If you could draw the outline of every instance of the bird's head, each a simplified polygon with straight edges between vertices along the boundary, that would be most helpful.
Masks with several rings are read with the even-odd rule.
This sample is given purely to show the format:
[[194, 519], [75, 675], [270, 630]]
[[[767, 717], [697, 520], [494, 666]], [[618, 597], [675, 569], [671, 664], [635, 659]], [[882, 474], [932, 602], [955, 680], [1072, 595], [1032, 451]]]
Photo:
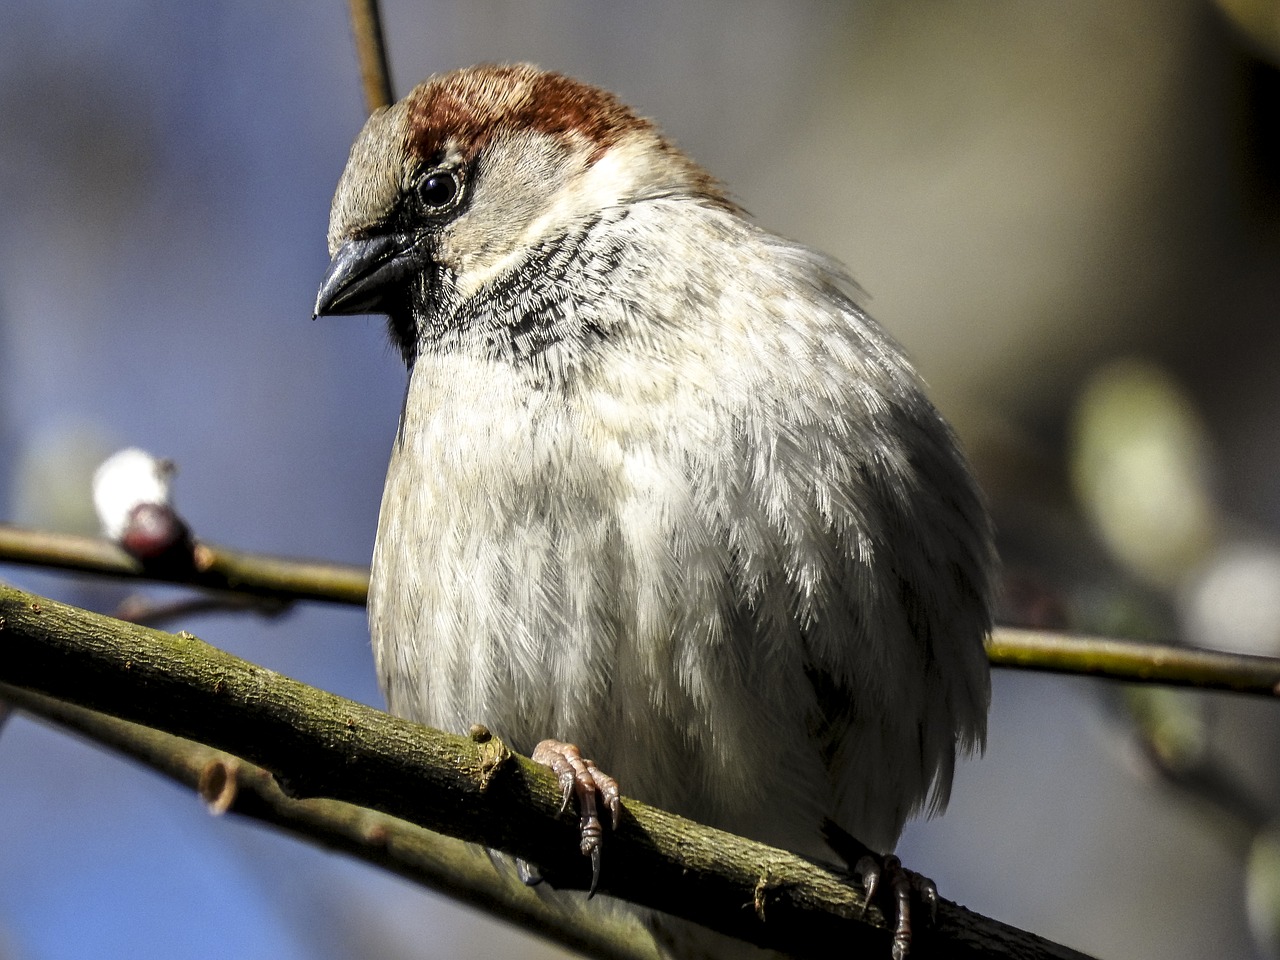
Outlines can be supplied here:
[[316, 300], [315, 315], [385, 313], [391, 318], [392, 333], [409, 363], [415, 357], [422, 324], [434, 319], [443, 299], [460, 303], [501, 278], [535, 250], [555, 245], [576, 226], [613, 207], [649, 197], [687, 195], [727, 203], [713, 179], [662, 136], [653, 123], [635, 114], [611, 94], [587, 84], [528, 65], [480, 65], [431, 77], [394, 106], [374, 112], [357, 138], [333, 199], [328, 239], [332, 260]]

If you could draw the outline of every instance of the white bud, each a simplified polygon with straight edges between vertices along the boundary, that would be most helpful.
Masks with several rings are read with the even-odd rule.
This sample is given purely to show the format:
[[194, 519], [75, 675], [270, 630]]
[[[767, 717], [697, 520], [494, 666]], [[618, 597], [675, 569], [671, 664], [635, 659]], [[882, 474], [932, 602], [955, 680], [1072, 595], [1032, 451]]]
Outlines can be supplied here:
[[118, 541], [124, 536], [131, 517], [139, 506], [146, 504], [170, 507], [170, 484], [176, 469], [171, 460], [158, 458], [140, 448], [126, 448], [115, 453], [101, 464], [95, 472], [92, 485], [94, 505], [105, 536]]

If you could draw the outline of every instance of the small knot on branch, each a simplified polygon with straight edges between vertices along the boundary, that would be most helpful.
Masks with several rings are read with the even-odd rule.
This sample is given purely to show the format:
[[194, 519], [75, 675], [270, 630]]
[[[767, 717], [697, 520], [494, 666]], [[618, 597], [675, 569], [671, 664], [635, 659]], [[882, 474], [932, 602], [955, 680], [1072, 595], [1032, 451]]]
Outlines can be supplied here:
[[201, 771], [197, 785], [197, 791], [212, 816], [220, 816], [226, 813], [234, 803], [238, 792], [238, 765], [219, 759], [211, 760]]

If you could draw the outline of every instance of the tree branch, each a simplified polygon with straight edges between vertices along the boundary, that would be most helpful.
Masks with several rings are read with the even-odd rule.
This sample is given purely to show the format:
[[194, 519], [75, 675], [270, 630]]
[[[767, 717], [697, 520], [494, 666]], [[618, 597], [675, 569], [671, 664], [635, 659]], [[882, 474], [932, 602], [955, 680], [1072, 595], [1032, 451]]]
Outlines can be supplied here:
[[[261, 555], [200, 543], [195, 548], [194, 568], [146, 567], [112, 543], [103, 539], [36, 531], [0, 523], [0, 561], [112, 576], [153, 579], [282, 600], [315, 600], [356, 605], [366, 603], [368, 579], [367, 568]], [[1084, 675], [1107, 679], [1280, 697], [1280, 659], [999, 626], [988, 643], [988, 655], [994, 666]]]
[[[577, 853], [576, 817], [562, 812], [554, 775], [477, 729], [470, 738], [434, 731], [288, 679], [211, 647], [188, 634], [166, 634], [0, 586], [0, 681], [206, 743], [266, 768], [294, 798], [325, 797], [361, 805], [532, 861], [556, 887], [584, 889], [589, 879], [589, 863]], [[799, 857], [627, 800], [621, 827], [608, 837], [600, 890], [629, 901], [699, 922], [721, 932], [802, 957], [828, 958], [832, 942], [886, 956], [890, 945], [883, 918], [873, 906], [861, 922], [862, 895], [842, 874]], [[978, 957], [1079, 958], [1081, 954], [942, 901], [937, 926], [918, 935], [912, 957]]]
[[378, 0], [349, 0], [350, 17], [360, 66], [361, 81], [367, 109], [370, 113], [379, 108], [389, 106], [394, 99]]
[[649, 934], [634, 917], [612, 911], [593, 911], [565, 924], [565, 915], [508, 872], [495, 869], [489, 858], [473, 846], [364, 807], [329, 799], [297, 799], [287, 796], [267, 770], [214, 748], [7, 684], [0, 684], [0, 698], [25, 712], [115, 750], [197, 792], [213, 814], [233, 813], [278, 828], [299, 838], [382, 867], [580, 953], [604, 960], [660, 960]]
[[200, 543], [195, 546], [192, 565], [145, 565], [106, 539], [26, 529], [0, 522], [0, 561], [100, 575], [186, 584], [207, 589], [230, 591], [283, 601], [312, 600], [364, 606], [367, 598], [368, 569], [363, 567], [284, 558], [246, 552]]
[[991, 665], [1091, 676], [1114, 680], [1155, 683], [1172, 686], [1255, 694], [1272, 697], [1280, 697], [1280, 659], [1053, 632], [1001, 627], [994, 631], [987, 648]]

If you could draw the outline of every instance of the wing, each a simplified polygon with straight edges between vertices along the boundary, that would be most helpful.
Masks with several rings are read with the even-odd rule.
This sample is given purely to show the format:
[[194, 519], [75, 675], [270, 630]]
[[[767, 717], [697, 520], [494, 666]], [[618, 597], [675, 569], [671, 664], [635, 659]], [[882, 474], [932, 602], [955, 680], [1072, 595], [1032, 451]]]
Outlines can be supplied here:
[[856, 288], [836, 264], [806, 248], [759, 233], [762, 270], [737, 282], [749, 314], [741, 342], [727, 346], [736, 357], [750, 356], [742, 389], [721, 388], [732, 410], [731, 453], [719, 461], [727, 476], [707, 476], [698, 486], [725, 492], [704, 513], [727, 524], [737, 621], [753, 624], [751, 644], [765, 656], [786, 645], [798, 647], [809, 694], [807, 733], [818, 744], [829, 787], [826, 815], [873, 847], [891, 847], [905, 819], [922, 807], [937, 811], [947, 802], [957, 750], [982, 746], [989, 698], [989, 674], [983, 643], [991, 624], [992, 537], [985, 507], [953, 433], [929, 400], [901, 350], [855, 302]]

